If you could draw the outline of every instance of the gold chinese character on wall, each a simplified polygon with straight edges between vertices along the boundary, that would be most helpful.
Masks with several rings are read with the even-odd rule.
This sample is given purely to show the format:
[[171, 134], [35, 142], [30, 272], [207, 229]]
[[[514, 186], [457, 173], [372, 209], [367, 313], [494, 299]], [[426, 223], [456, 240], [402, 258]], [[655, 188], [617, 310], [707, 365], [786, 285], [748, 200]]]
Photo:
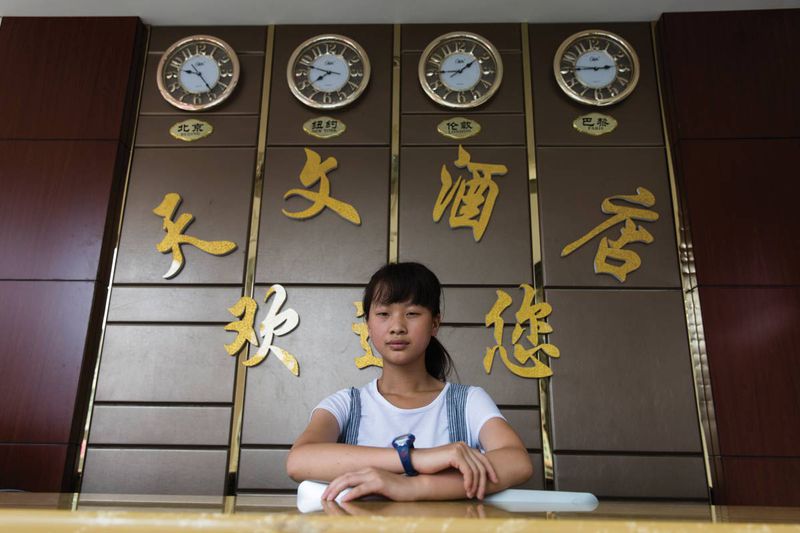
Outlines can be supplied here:
[[[256, 355], [246, 360], [241, 364], [250, 367], [257, 365], [263, 361], [271, 351], [292, 374], [299, 376], [299, 364], [295, 356], [283, 349], [273, 344], [274, 337], [286, 335], [295, 329], [299, 323], [299, 316], [294, 309], [289, 309], [279, 312], [286, 301], [287, 295], [285, 288], [278, 284], [274, 284], [267, 292], [264, 300], [265, 304], [274, 293], [275, 297], [267, 315], [259, 326], [259, 335], [262, 340]], [[228, 311], [240, 320], [231, 322], [223, 328], [227, 331], [234, 331], [238, 334], [233, 342], [225, 345], [227, 353], [235, 356], [248, 342], [254, 346], [259, 346], [259, 342], [253, 330], [257, 304], [254, 299], [247, 297], [241, 297]]]
[[499, 193], [499, 185], [492, 180], [493, 176], [501, 176], [507, 174], [507, 167], [501, 164], [481, 163], [472, 162], [470, 153], [459, 144], [458, 149], [458, 157], [454, 163], [457, 168], [467, 168], [472, 176], [468, 179], [464, 179], [460, 174], [454, 184], [451, 174], [443, 163], [440, 174], [441, 188], [434, 205], [433, 214], [433, 219], [436, 223], [441, 219], [446, 209], [450, 206], [449, 224], [451, 228], [466, 227], [472, 228], [474, 241], [479, 242], [483, 236], [490, 220], [495, 202]]
[[[309, 207], [301, 211], [291, 212], [283, 209], [282, 213], [288, 217], [298, 219], [306, 219], [316, 216], [327, 207], [346, 220], [356, 225], [360, 225], [361, 221], [359, 213], [351, 204], [332, 198], [330, 180], [327, 173], [338, 168], [338, 161], [333, 157], [329, 157], [323, 161], [318, 153], [308, 148], [304, 148], [306, 157], [306, 162], [299, 176], [300, 181], [308, 189], [291, 189], [284, 194], [284, 200], [294, 196], [300, 196], [313, 202]], [[319, 191], [307, 190], [319, 182]]]
[[[524, 292], [523, 301], [515, 315], [516, 322], [511, 338], [516, 364], [509, 359], [507, 350], [503, 345], [503, 329], [505, 324], [501, 315], [512, 303], [512, 299], [505, 291], [497, 289], [497, 299], [491, 310], [485, 316], [485, 327], [493, 327], [495, 346], [487, 348], [483, 363], [486, 373], [490, 375], [495, 356], [498, 352], [505, 367], [515, 375], [526, 378], [543, 378], [553, 375], [553, 370], [535, 356], [540, 350], [550, 357], [556, 358], [560, 357], [560, 350], [553, 344], [539, 342], [539, 335], [551, 333], [554, 329], [543, 320], [551, 314], [552, 306], [545, 302], [534, 304], [535, 289], [527, 283], [519, 286]], [[520, 341], [527, 327], [530, 333], [524, 337], [533, 346], [526, 348]], [[529, 361], [533, 365], [526, 365]]]
[[620, 237], [614, 241], [605, 236], [599, 242], [594, 262], [594, 270], [596, 274], [609, 274], [621, 282], [625, 282], [628, 274], [641, 267], [641, 259], [635, 251], [623, 249], [629, 243], [642, 243], [649, 244], [655, 241], [653, 237], [644, 227], [635, 225], [634, 220], [652, 222], [659, 219], [659, 214], [652, 210], [615, 204], [612, 200], [619, 200], [627, 203], [649, 208], [655, 204], [655, 196], [645, 187], [638, 187], [635, 195], [616, 195], [604, 199], [601, 205], [602, 213], [614, 215], [588, 232], [580, 238], [564, 247], [561, 253], [561, 257], [567, 256], [601, 233], [619, 223], [625, 223], [620, 230]]
[[183, 234], [194, 219], [192, 213], [182, 213], [175, 222], [171, 221], [183, 198], [177, 193], [167, 193], [162, 201], [152, 212], [158, 216], [162, 217], [163, 221], [162, 226], [167, 234], [156, 246], [156, 250], [162, 253], [172, 253], [172, 262], [167, 272], [163, 275], [164, 279], [169, 279], [177, 275], [183, 267], [185, 262], [181, 247], [184, 243], [193, 246], [204, 252], [217, 256], [223, 256], [229, 254], [237, 248], [236, 243], [229, 241], [207, 241]]
[[[351, 325], [352, 331], [359, 336], [361, 348], [365, 351], [363, 355], [355, 358], [355, 364], [357, 368], [362, 369], [371, 366], [383, 367], [382, 359], [375, 356], [369, 343], [369, 336], [368, 327], [366, 323], [362, 321]], [[356, 309], [356, 318], [364, 317], [363, 302], [352, 302]]]

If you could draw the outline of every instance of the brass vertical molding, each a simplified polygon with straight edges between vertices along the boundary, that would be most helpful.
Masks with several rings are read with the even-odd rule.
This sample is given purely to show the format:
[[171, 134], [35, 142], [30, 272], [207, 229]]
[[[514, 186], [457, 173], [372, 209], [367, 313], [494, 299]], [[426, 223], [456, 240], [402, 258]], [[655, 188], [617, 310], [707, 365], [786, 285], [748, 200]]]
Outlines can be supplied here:
[[718, 453], [718, 445], [713, 397], [711, 388], [701, 311], [696, 279], [695, 268], [690, 229], [685, 202], [679, 194], [675, 171], [664, 102], [663, 81], [661, 77], [661, 59], [657, 33], [657, 22], [651, 22], [651, 33], [664, 141], [670, 185], [677, 248], [680, 266], [682, 287], [690, 352], [697, 413], [709, 493], [719, 481], [720, 474], [710, 456], [710, 448]]
[[[257, 153], [249, 234], [243, 295], [252, 298], [254, 293], [257, 252], [263, 191], [270, 89], [274, 42], [274, 25], [268, 25], [262, 86], [261, 110], [259, 118]], [[235, 496], [238, 474], [247, 367], [242, 364], [249, 356], [250, 345], [241, 350], [236, 360], [233, 410], [229, 440], [228, 473], [225, 496]], [[235, 500], [226, 499], [225, 512], [232, 512], [235, 507]]]
[[[532, 81], [532, 69], [530, 53], [529, 30], [527, 23], [521, 23], [521, 40], [523, 67], [524, 99], [526, 143], [528, 174], [531, 243], [533, 278], [537, 303], [543, 302], [544, 298], [541, 262], [541, 247], [538, 200], [538, 187], [536, 165], [536, 154]], [[554, 465], [550, 437], [551, 417], [549, 397], [549, 378], [542, 378], [537, 380], [540, 409], [540, 428], [542, 440], [543, 478], [546, 489], [552, 489], [554, 484]], [[549, 366], [549, 357], [540, 352], [538, 356]]]
[[392, 89], [391, 132], [391, 162], [390, 185], [390, 210], [389, 233], [389, 263], [398, 263], [399, 245], [398, 227], [399, 223], [399, 200], [400, 114], [400, 95], [401, 81], [400, 77], [401, 59], [401, 24], [393, 24]]
[[140, 76], [134, 124], [121, 200], [112, 256], [112, 261], [106, 293], [106, 299], [97, 354], [93, 372], [90, 394], [77, 463], [74, 471], [77, 478], [77, 484], [72, 503], [72, 509], [76, 510], [80, 493], [90, 430], [97, 385], [107, 323], [114, 277], [116, 266], [130, 178], [133, 157], [136, 141], [141, 103], [150, 41], [150, 26], [145, 26], [145, 39]]

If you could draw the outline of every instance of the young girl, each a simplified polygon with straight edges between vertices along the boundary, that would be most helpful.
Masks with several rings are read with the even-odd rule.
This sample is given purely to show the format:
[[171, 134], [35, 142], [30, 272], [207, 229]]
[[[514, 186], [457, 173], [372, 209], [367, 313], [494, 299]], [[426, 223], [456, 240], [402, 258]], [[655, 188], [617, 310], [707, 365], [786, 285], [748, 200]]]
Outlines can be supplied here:
[[435, 337], [440, 324], [440, 282], [430, 270], [417, 263], [387, 264], [374, 274], [365, 290], [363, 304], [371, 340], [383, 360], [382, 376], [363, 387], [342, 390], [326, 398], [314, 409], [308, 426], [294, 443], [287, 460], [287, 473], [295, 480], [330, 481], [322, 500], [334, 500], [345, 488], [353, 488], [341, 501], [348, 501], [374, 493], [398, 501], [476, 498], [525, 482], [532, 474], [533, 468], [521, 439], [505, 420], [487, 393], [481, 387], [469, 387], [445, 381], [453, 363], [448, 353]]

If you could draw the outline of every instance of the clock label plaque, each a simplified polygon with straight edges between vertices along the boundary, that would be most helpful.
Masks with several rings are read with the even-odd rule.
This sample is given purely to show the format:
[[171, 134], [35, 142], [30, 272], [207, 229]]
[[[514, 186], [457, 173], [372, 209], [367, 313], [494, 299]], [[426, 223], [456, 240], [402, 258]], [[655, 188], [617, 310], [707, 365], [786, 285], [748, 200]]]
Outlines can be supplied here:
[[187, 142], [193, 142], [209, 136], [213, 133], [214, 129], [210, 123], [201, 120], [193, 119], [189, 119], [175, 123], [170, 127], [169, 132], [173, 138]]
[[437, 126], [437, 131], [445, 137], [458, 140], [469, 138], [478, 134], [481, 130], [480, 124], [474, 120], [462, 117], [453, 117], [440, 122]]
[[574, 128], [581, 133], [593, 136], [598, 136], [613, 132], [616, 128], [618, 123], [612, 116], [594, 112], [577, 117], [572, 123]]
[[303, 131], [310, 136], [321, 139], [326, 139], [336, 137], [343, 134], [346, 130], [346, 126], [344, 122], [339, 119], [333, 118], [326, 116], [312, 118], [306, 121], [303, 125]]

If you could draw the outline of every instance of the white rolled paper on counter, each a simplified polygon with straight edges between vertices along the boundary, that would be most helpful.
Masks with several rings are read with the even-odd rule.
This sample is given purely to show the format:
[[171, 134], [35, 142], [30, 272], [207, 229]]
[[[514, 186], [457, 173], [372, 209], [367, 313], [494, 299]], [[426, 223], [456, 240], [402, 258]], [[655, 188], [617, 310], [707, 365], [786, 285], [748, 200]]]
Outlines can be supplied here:
[[[596, 497], [591, 493], [513, 489], [508, 489], [485, 497], [484, 502], [510, 512], [589, 512], [594, 510], [599, 503]], [[298, 486], [297, 497], [297, 508], [303, 513], [322, 511], [321, 497], [328, 484], [311, 481], [304, 481]], [[348, 493], [350, 489], [345, 489], [336, 498], [337, 502]]]

